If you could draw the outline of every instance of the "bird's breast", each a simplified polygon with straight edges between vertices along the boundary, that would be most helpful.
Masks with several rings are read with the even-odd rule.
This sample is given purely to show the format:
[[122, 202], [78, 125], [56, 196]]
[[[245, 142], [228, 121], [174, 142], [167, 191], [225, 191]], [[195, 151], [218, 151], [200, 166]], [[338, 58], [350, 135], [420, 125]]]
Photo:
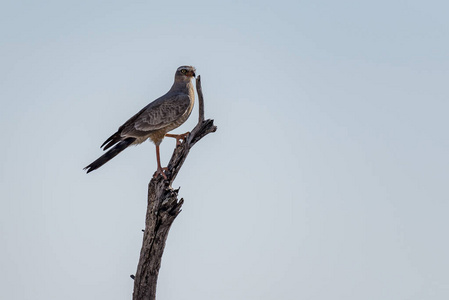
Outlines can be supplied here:
[[194, 106], [194, 102], [195, 98], [193, 86], [192, 85], [190, 89], [189, 87], [189, 93], [190, 103], [189, 105], [183, 114], [178, 118], [165, 127], [158, 130], [153, 131], [148, 134], [147, 138], [151, 139], [156, 145], [159, 145], [162, 141], [166, 133], [167, 133], [177, 128], [183, 124], [189, 117], [192, 111]]

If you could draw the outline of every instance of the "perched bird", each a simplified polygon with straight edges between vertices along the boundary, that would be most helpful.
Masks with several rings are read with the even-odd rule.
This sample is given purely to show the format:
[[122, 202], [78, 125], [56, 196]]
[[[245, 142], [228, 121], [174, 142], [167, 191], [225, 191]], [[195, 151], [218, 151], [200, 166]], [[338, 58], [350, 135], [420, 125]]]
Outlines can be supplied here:
[[174, 134], [166, 134], [170, 131], [178, 127], [187, 120], [193, 108], [194, 102], [194, 88], [191, 79], [195, 77], [195, 68], [191, 66], [182, 66], [177, 69], [172, 87], [167, 93], [149, 104], [119, 127], [118, 131], [111, 136], [102, 144], [103, 150], [111, 149], [102, 156], [84, 168], [88, 173], [100, 167], [129, 146], [142, 143], [148, 139], [152, 140], [156, 146], [157, 170], [154, 174], [154, 178], [159, 174], [167, 179], [164, 173], [165, 168], [161, 168], [159, 146], [165, 136], [176, 138], [177, 144], [189, 134], [187, 133], [178, 135]]

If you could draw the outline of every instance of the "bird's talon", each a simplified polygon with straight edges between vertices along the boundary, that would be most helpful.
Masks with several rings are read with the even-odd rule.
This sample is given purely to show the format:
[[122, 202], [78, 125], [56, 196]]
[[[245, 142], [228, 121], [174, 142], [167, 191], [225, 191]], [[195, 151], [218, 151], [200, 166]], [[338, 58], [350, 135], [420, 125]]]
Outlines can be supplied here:
[[187, 132], [183, 134], [168, 134], [164, 135], [167, 137], [171, 137], [176, 139], [176, 145], [178, 146], [182, 144], [181, 140], [182, 141], [185, 142], [187, 137], [190, 133], [191, 132]]
[[160, 174], [165, 180], [169, 180], [168, 179], [165, 173], [164, 172], [164, 171], [168, 171], [168, 167], [163, 167], [165, 168], [158, 168], [156, 172], [153, 174], [153, 178], [155, 178]]

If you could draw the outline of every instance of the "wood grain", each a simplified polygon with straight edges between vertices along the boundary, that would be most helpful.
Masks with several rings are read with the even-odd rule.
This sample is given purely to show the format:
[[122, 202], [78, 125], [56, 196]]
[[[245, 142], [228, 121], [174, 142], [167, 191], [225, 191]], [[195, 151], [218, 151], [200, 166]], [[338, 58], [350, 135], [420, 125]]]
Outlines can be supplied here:
[[168, 176], [166, 181], [162, 176], [158, 176], [150, 181], [148, 187], [148, 199], [144, 234], [143, 241], [136, 273], [134, 277], [134, 285], [133, 300], [156, 300], [156, 289], [158, 276], [165, 245], [171, 225], [180, 212], [184, 201], [182, 198], [178, 201], [178, 190], [173, 189], [171, 185], [176, 177], [188, 155], [191, 148], [206, 135], [212, 132], [215, 132], [217, 128], [211, 119], [204, 120], [204, 102], [202, 93], [200, 75], [196, 81], [199, 103], [199, 122], [182, 144], [176, 147], [168, 165], [168, 170], [164, 173]]

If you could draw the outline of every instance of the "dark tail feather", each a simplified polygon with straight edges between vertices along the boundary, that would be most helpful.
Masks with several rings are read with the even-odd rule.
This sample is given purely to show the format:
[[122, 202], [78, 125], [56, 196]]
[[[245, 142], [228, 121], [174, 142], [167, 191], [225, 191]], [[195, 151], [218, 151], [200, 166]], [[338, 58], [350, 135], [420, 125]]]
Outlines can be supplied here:
[[119, 132], [116, 132], [116, 133], [109, 137], [100, 147], [101, 148], [103, 148], [103, 146], [105, 146], [104, 149], [102, 150], [106, 150], [115, 144], [121, 141], [121, 137]]
[[124, 150], [136, 140], [136, 139], [131, 137], [121, 141], [111, 149], [88, 166], [83, 169], [88, 171], [86, 172], [88, 173], [100, 167]]

